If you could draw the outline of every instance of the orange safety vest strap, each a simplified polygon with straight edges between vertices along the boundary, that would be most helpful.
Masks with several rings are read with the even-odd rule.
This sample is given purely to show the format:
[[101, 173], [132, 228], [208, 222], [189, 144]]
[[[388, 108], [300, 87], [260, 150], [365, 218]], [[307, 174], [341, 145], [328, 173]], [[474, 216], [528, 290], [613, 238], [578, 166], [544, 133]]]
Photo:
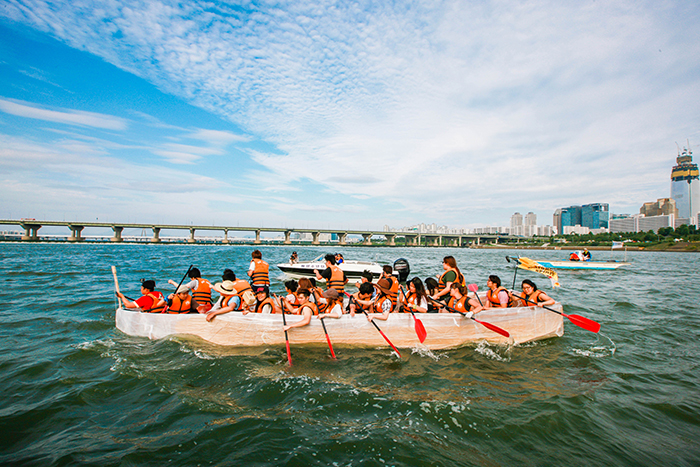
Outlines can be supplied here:
[[196, 278], [198, 284], [196, 290], [192, 291], [192, 296], [198, 303], [202, 304], [211, 303], [211, 287], [210, 282], [206, 280], [201, 278]]
[[143, 312], [156, 313], [162, 313], [165, 309], [165, 305], [160, 306], [156, 306], [157, 304], [162, 298], [154, 294], [156, 293], [154, 292], [150, 293], [146, 295], [152, 299], [152, 301], [151, 308], [142, 311], [145, 311]]
[[182, 314], [190, 312], [192, 307], [192, 297], [188, 296], [187, 300], [181, 300], [177, 293], [172, 297], [172, 304], [168, 308], [166, 313], [173, 314]]
[[345, 283], [343, 271], [339, 267], [335, 265], [331, 265], [331, 278], [327, 282], [327, 288], [332, 288], [337, 290], [340, 294], [344, 294], [344, 287]]

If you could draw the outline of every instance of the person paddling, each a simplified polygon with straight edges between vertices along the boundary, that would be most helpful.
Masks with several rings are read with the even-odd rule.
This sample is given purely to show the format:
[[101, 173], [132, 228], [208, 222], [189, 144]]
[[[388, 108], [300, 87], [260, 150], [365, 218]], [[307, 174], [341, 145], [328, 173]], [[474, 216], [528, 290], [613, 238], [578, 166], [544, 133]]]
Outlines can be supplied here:
[[[405, 296], [405, 303], [403, 306], [415, 312], [426, 313], [428, 312], [428, 298], [423, 284], [420, 278], [415, 277], [408, 282], [408, 292]], [[409, 312], [408, 310], [404, 310], [405, 312]]]
[[375, 285], [370, 282], [365, 282], [360, 285], [358, 292], [357, 292], [349, 297], [352, 297], [348, 306], [351, 317], [354, 317], [355, 313], [360, 313], [363, 311], [369, 311], [373, 304], [372, 298], [376, 292]]
[[[204, 314], [212, 308], [211, 294], [212, 285], [208, 279], [202, 279], [200, 269], [193, 267], [187, 274], [191, 281], [183, 285], [189, 288], [192, 293], [192, 297], [198, 304], [197, 311]], [[173, 280], [168, 280], [168, 283], [174, 286], [179, 284]]]
[[387, 320], [390, 313], [394, 310], [394, 306], [390, 298], [391, 288], [391, 284], [389, 280], [385, 278], [383, 278], [378, 281], [376, 285], [379, 291], [379, 293], [372, 307], [372, 313], [380, 313], [379, 316], [368, 315], [368, 320], [371, 321], [374, 319], [383, 320], [383, 321]]
[[[312, 315], [317, 315], [318, 313], [316, 305], [310, 302], [309, 299], [311, 292], [307, 289], [299, 289], [297, 293], [299, 304], [299, 312], [303, 317], [301, 321], [284, 326], [284, 331], [287, 331], [292, 328], [307, 326], [310, 322]], [[286, 301], [283, 305], [288, 311], [292, 309]]]
[[453, 283], [450, 289], [450, 295], [451, 297], [448, 301], [447, 306], [459, 312], [464, 313], [467, 318], [469, 318], [483, 310], [483, 306], [478, 302], [476, 298], [468, 298], [468, 289], [461, 284]]
[[486, 285], [488, 289], [486, 299], [485, 308], [505, 308], [513, 306], [514, 304], [510, 295], [506, 288], [501, 286], [501, 281], [499, 277], [495, 275], [489, 275]]
[[[238, 293], [238, 291], [234, 286], [234, 282], [230, 280], [225, 280], [222, 282], [214, 285], [214, 290], [220, 294], [220, 297], [218, 301], [206, 315], [206, 320], [209, 321], [213, 320], [216, 316], [234, 311], [242, 311], [242, 300]], [[230, 277], [231, 276], [225, 273], [224, 276]]]
[[[268, 288], [263, 286], [259, 286], [254, 289], [255, 296], [257, 301], [253, 312], [265, 314], [276, 313], [278, 308], [274, 300], [270, 297]], [[242, 312], [244, 316], [250, 312], [244, 309]]]
[[535, 283], [528, 279], [522, 281], [521, 287], [524, 292], [514, 294], [516, 298], [522, 301], [523, 306], [536, 306], [541, 307], [554, 305], [556, 302], [544, 292], [538, 289]]
[[341, 318], [343, 312], [342, 308], [343, 300], [335, 289], [330, 289], [323, 292], [322, 297], [319, 298], [317, 303], [318, 313], [317, 318], [321, 319], [328, 318], [332, 318], [336, 319]]
[[128, 300], [121, 291], [115, 293], [121, 298], [126, 308], [131, 309], [140, 308], [142, 312], [155, 313], [160, 313], [164, 312], [166, 305], [165, 298], [161, 292], [155, 291], [155, 280], [142, 280], [141, 287], [141, 291], [142, 297], [134, 301]]
[[200, 306], [196, 299], [190, 295], [190, 288], [184, 285], [183, 285], [178, 288], [177, 292], [168, 296], [167, 305], [168, 303], [167, 313], [174, 314], [197, 313]]

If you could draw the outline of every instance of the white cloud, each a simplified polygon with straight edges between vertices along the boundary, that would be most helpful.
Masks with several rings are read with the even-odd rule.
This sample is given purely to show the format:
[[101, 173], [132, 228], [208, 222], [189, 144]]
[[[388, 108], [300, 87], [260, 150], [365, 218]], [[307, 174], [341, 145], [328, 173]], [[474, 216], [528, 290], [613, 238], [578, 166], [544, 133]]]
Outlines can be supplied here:
[[[251, 153], [255, 161], [266, 167], [281, 184], [306, 177], [348, 196], [368, 196], [400, 202], [421, 217], [435, 215], [455, 221], [471, 209], [504, 208], [537, 204], [546, 210], [569, 203], [605, 201], [634, 204], [665, 195], [675, 141], [697, 133], [699, 82], [694, 57], [700, 56], [698, 28], [678, 28], [678, 17], [698, 18], [698, 5], [675, 2], [564, 3], [558, 2], [466, 2], [456, 1], [364, 4], [349, 1], [333, 5], [298, 2], [246, 6], [237, 10], [211, 2], [203, 10], [198, 3], [128, 2], [99, 4], [66, 2], [55, 8], [42, 1], [11, 3], [5, 13], [146, 78], [164, 90], [233, 120], [241, 127], [275, 144], [283, 153]], [[207, 130], [190, 134], [216, 148], [246, 140], [244, 136]], [[193, 163], [206, 154], [191, 148], [163, 148], [157, 153], [175, 163]]]
[[70, 111], [59, 111], [44, 109], [23, 102], [0, 99], [0, 111], [17, 116], [59, 123], [97, 128], [111, 130], [123, 130], [127, 128], [128, 124], [127, 120], [117, 117], [101, 114], [89, 112], [72, 110]]

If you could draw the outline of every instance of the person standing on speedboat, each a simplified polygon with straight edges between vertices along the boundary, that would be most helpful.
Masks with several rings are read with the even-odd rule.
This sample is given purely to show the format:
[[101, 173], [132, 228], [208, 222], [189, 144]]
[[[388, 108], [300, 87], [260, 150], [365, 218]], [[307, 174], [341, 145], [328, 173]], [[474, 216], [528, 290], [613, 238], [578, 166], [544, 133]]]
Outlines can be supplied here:
[[252, 259], [247, 273], [250, 278], [250, 282], [253, 289], [260, 286], [269, 287], [270, 283], [269, 276], [269, 264], [262, 260], [262, 255], [261, 251], [256, 249], [252, 253]]

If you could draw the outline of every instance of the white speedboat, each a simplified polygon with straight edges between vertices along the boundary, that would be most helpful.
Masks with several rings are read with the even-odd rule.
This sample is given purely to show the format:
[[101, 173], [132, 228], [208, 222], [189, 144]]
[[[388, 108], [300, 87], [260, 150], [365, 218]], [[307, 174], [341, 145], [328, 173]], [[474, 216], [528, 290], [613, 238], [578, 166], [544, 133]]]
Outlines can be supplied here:
[[[303, 261], [292, 263], [285, 263], [277, 264], [277, 267], [285, 273], [289, 277], [294, 279], [315, 277], [314, 269], [320, 272], [326, 269], [326, 264], [324, 258], [325, 255], [321, 255], [310, 261]], [[345, 273], [347, 278], [351, 281], [358, 281], [364, 271], [369, 271], [373, 276], [374, 281], [382, 274], [382, 265], [375, 262], [348, 260], [344, 260], [339, 266]]]

